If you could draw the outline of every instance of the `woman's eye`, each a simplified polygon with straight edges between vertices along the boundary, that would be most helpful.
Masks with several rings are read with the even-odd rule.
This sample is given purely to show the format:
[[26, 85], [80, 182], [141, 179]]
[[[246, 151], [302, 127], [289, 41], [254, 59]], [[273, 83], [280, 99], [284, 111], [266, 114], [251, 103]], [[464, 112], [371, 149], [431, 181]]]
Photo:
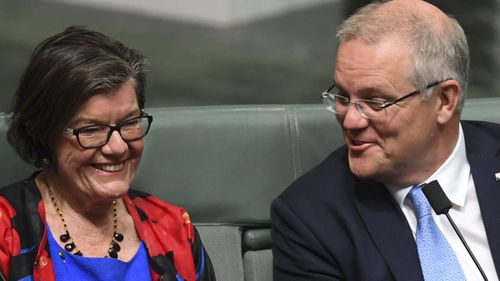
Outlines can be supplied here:
[[79, 131], [80, 136], [86, 136], [95, 135], [97, 134], [106, 133], [107, 129], [107, 127], [97, 126], [93, 127], [90, 127], [83, 129]]

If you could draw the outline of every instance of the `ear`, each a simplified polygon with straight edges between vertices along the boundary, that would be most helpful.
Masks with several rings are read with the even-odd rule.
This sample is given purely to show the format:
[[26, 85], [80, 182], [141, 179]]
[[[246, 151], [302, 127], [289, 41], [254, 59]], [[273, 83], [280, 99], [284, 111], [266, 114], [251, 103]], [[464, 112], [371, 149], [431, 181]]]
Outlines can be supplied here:
[[462, 93], [461, 92], [461, 88], [456, 80], [448, 80], [438, 85], [437, 94], [438, 103], [437, 122], [443, 125], [449, 122], [454, 116], [458, 116], [457, 110], [459, 106], [460, 97]]

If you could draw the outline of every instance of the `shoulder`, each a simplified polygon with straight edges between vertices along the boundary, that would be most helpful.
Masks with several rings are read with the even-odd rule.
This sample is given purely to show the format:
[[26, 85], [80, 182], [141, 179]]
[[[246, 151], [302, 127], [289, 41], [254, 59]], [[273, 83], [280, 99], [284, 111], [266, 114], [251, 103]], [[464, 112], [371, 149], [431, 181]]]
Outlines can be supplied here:
[[481, 130], [485, 130], [490, 131], [496, 133], [500, 133], [500, 124], [498, 123], [491, 122], [485, 121], [463, 120], [461, 120], [461, 123], [464, 128], [464, 130], [469, 129], [476, 130], [474, 129]]
[[347, 151], [345, 147], [342, 147], [331, 154], [320, 164], [299, 178], [295, 181], [273, 201], [271, 208], [271, 213], [272, 219], [295, 220], [301, 220], [310, 227], [314, 224], [323, 221], [328, 221], [332, 222], [337, 219], [350, 219], [356, 212], [355, 199], [356, 201], [356, 192], [359, 181], [350, 171], [347, 160]]
[[481, 121], [474, 121], [462, 120], [461, 123], [465, 137], [466, 143], [472, 143], [486, 141], [490, 140], [491, 141], [500, 143], [500, 124], [491, 122]]
[[16, 211], [10, 202], [10, 201], [1, 195], [0, 196], [0, 233], [4, 233], [5, 232], [1, 230], [4, 228], [10, 228], [11, 226], [11, 221], [15, 216], [16, 215]]
[[8, 197], [15, 196], [20, 196], [22, 192], [23, 187], [30, 185], [31, 181], [32, 181], [30, 176], [29, 178], [24, 179], [0, 188], [0, 196]]
[[155, 196], [145, 192], [133, 189], [128, 191], [128, 196], [139, 214], [141, 221], [145, 221], [147, 220], [152, 221], [161, 225], [169, 226], [169, 229], [182, 228], [187, 224], [191, 224], [190, 218], [186, 210], [181, 207], [168, 203]]
[[319, 199], [333, 196], [337, 198], [340, 196], [346, 196], [349, 191], [355, 185], [356, 179], [350, 171], [347, 158], [347, 150], [345, 146], [343, 146], [332, 153], [328, 157], [315, 167], [298, 178], [284, 191], [280, 194], [279, 198], [286, 200], [302, 199], [303, 200]]
[[178, 206], [168, 203], [157, 197], [146, 192], [141, 191], [134, 189], [130, 189], [128, 193], [129, 198], [133, 201], [135, 205], [139, 207], [145, 211], [149, 211], [157, 209], [162, 210], [166, 212], [181, 212], [185, 210]]
[[[18, 255], [21, 251], [21, 247], [25, 247], [25, 249], [32, 248], [34, 241], [40, 241], [41, 235], [43, 231], [43, 225], [38, 212], [33, 212], [36, 210], [41, 198], [34, 182], [34, 174], [30, 177], [7, 186], [0, 189], [0, 241], [5, 241], [0, 244], [0, 270], [7, 272], [5, 266], [11, 262], [10, 257]], [[30, 257], [35, 252], [31, 251]]]
[[[176, 270], [181, 276], [195, 276], [192, 252], [192, 245], [195, 239], [195, 230], [186, 211], [182, 208], [166, 202], [153, 195], [137, 190], [131, 189], [124, 198], [130, 212], [137, 212], [138, 217], [133, 216], [135, 226], [138, 231], [141, 240], [145, 242], [150, 256], [153, 263], [161, 269], [166, 270], [165, 266], [171, 261], [166, 260], [169, 256], [173, 258]], [[188, 278], [190, 280], [194, 278]]]
[[0, 197], [2, 197], [12, 205], [12, 207], [19, 211], [28, 208], [32, 208], [32, 204], [38, 204], [41, 198], [41, 196], [35, 183], [34, 178], [37, 173], [35, 173], [27, 178], [11, 184], [7, 186], [0, 188]]

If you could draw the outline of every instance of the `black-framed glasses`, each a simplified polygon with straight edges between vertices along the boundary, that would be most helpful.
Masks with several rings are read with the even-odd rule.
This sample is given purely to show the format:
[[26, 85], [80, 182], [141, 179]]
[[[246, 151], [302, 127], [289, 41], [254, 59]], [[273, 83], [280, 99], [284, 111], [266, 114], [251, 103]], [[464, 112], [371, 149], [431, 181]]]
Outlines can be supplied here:
[[372, 99], [358, 99], [352, 102], [349, 97], [341, 94], [335, 84], [334, 84], [321, 94], [321, 98], [323, 102], [327, 107], [328, 110], [336, 114], [342, 115], [347, 113], [349, 105], [353, 105], [364, 119], [374, 119], [383, 118], [385, 115], [385, 109], [408, 98], [424, 92], [444, 82], [453, 79], [451, 78], [432, 83], [420, 89], [414, 91], [401, 97], [391, 101], [387, 101]]
[[75, 128], [64, 128], [65, 131], [70, 134], [76, 136], [79, 145], [84, 148], [96, 148], [101, 147], [107, 144], [113, 132], [117, 130], [124, 141], [134, 141], [143, 138], [148, 132], [154, 117], [142, 111], [141, 116], [126, 120], [114, 126], [106, 125], [94, 125]]

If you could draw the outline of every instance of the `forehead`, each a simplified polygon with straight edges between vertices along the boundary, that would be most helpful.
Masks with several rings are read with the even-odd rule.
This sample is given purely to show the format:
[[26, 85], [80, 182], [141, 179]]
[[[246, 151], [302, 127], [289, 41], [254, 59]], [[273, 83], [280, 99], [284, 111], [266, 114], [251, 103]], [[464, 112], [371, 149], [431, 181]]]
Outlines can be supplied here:
[[372, 88], [387, 87], [397, 88], [402, 87], [408, 82], [408, 77], [411, 71], [410, 49], [406, 42], [398, 36], [392, 35], [388, 35], [383, 37], [378, 41], [374, 43], [369, 43], [359, 38], [350, 39], [341, 43], [338, 49], [336, 66], [335, 71], [335, 80], [338, 85], [344, 88], [356, 90], [356, 89], [366, 87]]
[[131, 82], [126, 82], [119, 88], [115, 90], [105, 91], [98, 93], [90, 98], [81, 105], [77, 112], [71, 120], [70, 123], [72, 123], [88, 119], [92, 120], [115, 121], [124, 117], [125, 116], [138, 111], [139, 107], [135, 90]]

